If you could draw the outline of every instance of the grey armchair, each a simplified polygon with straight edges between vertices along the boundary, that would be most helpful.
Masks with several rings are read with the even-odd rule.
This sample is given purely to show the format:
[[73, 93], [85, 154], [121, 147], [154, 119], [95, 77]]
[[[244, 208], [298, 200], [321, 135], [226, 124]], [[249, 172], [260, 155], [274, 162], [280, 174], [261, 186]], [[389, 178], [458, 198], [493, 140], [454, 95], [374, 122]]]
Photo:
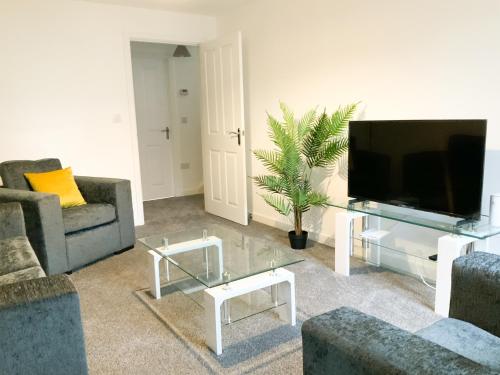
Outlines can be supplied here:
[[57, 195], [33, 192], [24, 176], [25, 172], [46, 172], [62, 168], [59, 159], [43, 159], [36, 161], [8, 161], [0, 164], [0, 173], [5, 187], [0, 189], [0, 202], [21, 202], [24, 213], [27, 235], [45, 272], [50, 275], [70, 271], [118, 251], [132, 247], [135, 241], [135, 235], [130, 185], [129, 180], [89, 177], [75, 177], [77, 185], [88, 204], [81, 206], [64, 209], [60, 207]]
[[58, 275], [46, 277], [26, 236], [23, 214], [19, 203], [0, 204], [0, 374], [87, 374], [87, 367], [85, 345], [81, 320], [79, 298], [75, 287], [66, 275]]
[[307, 320], [302, 326], [304, 374], [448, 374], [500, 374], [500, 301], [500, 256], [481, 252], [476, 252], [455, 260], [452, 272], [452, 288], [450, 318], [443, 319], [413, 334], [351, 308], [343, 307]]

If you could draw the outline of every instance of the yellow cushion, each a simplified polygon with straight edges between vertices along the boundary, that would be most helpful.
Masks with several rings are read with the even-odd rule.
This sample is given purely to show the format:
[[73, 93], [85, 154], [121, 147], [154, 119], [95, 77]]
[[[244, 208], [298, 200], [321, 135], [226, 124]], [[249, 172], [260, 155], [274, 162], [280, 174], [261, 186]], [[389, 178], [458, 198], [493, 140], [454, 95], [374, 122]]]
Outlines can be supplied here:
[[86, 204], [84, 199], [79, 190], [72, 173], [72, 170], [69, 166], [68, 168], [42, 173], [25, 173], [24, 175], [28, 180], [33, 190], [37, 192], [50, 193], [58, 195], [60, 199], [60, 203], [63, 208], [78, 206]]

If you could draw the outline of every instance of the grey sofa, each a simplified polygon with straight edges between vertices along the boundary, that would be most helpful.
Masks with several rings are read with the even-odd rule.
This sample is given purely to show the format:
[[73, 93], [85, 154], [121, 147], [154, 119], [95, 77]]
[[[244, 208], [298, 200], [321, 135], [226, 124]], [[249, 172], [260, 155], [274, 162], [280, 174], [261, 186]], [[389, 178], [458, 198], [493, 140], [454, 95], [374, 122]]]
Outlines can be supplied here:
[[66, 275], [46, 276], [26, 236], [23, 215], [19, 203], [0, 204], [0, 374], [87, 374], [87, 367], [84, 340], [80, 314], [79, 297], [72, 283]]
[[500, 301], [500, 256], [479, 252], [455, 259], [452, 272], [452, 288], [450, 318], [443, 319], [413, 334], [351, 308], [343, 307], [307, 320], [302, 327], [303, 349], [303, 366], [304, 374], [490, 374], [500, 374]]
[[75, 177], [79, 189], [88, 204], [81, 206], [64, 209], [60, 207], [57, 195], [33, 192], [24, 176], [25, 172], [47, 172], [62, 168], [59, 159], [43, 159], [36, 161], [8, 161], [0, 164], [0, 174], [5, 188], [0, 188], [0, 202], [20, 202], [23, 208], [26, 224], [27, 235], [45, 272], [50, 275], [70, 271], [118, 251], [132, 247], [135, 241], [135, 236], [130, 185], [129, 180], [89, 177]]

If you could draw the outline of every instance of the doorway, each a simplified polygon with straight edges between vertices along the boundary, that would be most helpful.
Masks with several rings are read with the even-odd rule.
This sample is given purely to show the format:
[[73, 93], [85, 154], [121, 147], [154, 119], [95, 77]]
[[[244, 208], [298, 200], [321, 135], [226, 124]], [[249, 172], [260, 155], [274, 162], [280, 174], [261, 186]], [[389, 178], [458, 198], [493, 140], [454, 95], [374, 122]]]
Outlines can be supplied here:
[[199, 50], [198, 46], [188, 46], [179, 50], [177, 45], [169, 44], [131, 41], [132, 67], [141, 178], [144, 201], [203, 193], [203, 177], [201, 144]]

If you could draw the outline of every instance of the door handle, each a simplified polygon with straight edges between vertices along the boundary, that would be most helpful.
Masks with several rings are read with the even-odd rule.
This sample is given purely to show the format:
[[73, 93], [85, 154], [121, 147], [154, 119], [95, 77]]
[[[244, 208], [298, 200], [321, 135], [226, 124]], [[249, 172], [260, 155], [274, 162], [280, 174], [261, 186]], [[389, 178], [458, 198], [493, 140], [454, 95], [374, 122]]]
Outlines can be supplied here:
[[168, 126], [166, 127], [164, 128], [166, 129], [163, 129], [160, 131], [166, 133], [166, 139], [169, 140], [170, 138], [170, 130]]
[[241, 131], [239, 127], [237, 130], [237, 132], [233, 131], [229, 131], [227, 132], [230, 136], [231, 135], [237, 136], [238, 141], [238, 145], [242, 144], [241, 143]]

